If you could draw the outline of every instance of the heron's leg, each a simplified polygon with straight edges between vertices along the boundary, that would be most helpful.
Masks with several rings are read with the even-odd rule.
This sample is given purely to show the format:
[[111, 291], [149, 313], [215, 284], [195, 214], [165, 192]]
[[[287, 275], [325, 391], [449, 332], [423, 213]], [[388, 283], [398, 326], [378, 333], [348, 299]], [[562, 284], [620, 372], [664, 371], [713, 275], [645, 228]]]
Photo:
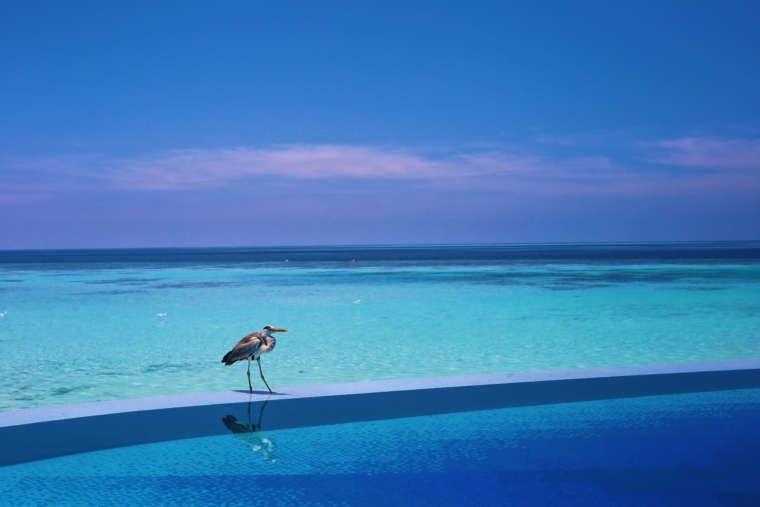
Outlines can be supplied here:
[[250, 368], [251, 360], [252, 359], [248, 358], [248, 368], [247, 373], [249, 385], [249, 391], [252, 395], [252, 387], [250, 375]]
[[261, 377], [268, 389], [270, 393], [271, 395], [272, 393], [272, 391], [265, 379], [260, 364], [260, 358], [257, 358], [257, 363], [259, 367]]

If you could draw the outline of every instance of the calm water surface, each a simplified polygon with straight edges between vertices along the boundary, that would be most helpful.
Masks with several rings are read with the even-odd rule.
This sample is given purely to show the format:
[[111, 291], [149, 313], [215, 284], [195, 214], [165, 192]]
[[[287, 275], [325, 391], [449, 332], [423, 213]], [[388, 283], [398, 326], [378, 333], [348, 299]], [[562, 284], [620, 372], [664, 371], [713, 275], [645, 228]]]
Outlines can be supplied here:
[[0, 506], [72, 505], [189, 506], [201, 505], [418, 506], [597, 506], [757, 506], [760, 499], [760, 425], [760, 389], [598, 401], [504, 409], [268, 431], [266, 411], [254, 408], [249, 431], [105, 450], [4, 467], [0, 467]]
[[120, 398], [246, 388], [245, 366], [223, 367], [219, 361], [239, 338], [270, 323], [290, 330], [278, 338], [276, 351], [261, 360], [270, 385], [277, 386], [543, 369], [760, 358], [760, 243], [702, 243], [698, 244], [566, 245], [469, 247], [305, 248], [0, 252], [0, 312], [9, 312], [0, 321], [0, 410]]

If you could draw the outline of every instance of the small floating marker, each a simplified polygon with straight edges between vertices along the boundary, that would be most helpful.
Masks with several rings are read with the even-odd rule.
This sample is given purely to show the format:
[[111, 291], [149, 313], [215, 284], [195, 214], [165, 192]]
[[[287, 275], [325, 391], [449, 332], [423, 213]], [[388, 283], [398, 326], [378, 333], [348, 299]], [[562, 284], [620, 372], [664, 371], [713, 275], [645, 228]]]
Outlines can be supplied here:
[[286, 258], [285, 262], [289, 262], [288, 258], [287, 260]]
[[355, 259], [352, 259], [352, 262], [356, 262]]

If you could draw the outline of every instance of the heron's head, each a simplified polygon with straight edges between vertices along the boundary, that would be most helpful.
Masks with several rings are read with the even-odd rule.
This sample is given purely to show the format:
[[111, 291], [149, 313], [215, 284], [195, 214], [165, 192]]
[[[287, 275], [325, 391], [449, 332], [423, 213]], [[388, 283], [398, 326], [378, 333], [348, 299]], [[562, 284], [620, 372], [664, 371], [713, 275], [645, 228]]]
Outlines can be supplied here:
[[263, 328], [262, 333], [266, 334], [268, 336], [274, 333], [281, 332], [287, 332], [287, 330], [286, 329], [278, 328], [268, 325]]

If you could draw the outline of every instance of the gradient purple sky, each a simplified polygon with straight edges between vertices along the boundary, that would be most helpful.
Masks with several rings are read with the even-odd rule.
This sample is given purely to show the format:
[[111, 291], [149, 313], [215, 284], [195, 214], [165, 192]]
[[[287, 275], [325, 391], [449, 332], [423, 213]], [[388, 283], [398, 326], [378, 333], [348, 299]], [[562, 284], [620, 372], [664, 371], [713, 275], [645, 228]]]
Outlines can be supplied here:
[[507, 5], [500, 2], [375, 2], [163, 3], [33, 2], [0, 8], [0, 249], [121, 247], [721, 240], [760, 239], [760, 34], [758, 2], [646, 2], [617, 7], [604, 2], [535, 2]]

